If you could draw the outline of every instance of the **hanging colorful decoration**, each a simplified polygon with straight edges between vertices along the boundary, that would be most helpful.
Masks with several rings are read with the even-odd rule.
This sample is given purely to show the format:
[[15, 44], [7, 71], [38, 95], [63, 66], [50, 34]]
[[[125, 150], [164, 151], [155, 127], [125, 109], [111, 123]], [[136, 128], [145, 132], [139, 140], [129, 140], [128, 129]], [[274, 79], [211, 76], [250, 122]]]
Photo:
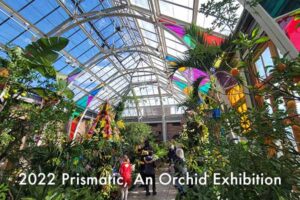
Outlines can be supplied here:
[[186, 44], [191, 48], [192, 48], [192, 49], [196, 47], [196, 43], [189, 34], [187, 34], [183, 36], [183, 39]]
[[168, 29], [175, 33], [181, 38], [183, 38], [186, 33], [185, 28], [184, 26], [173, 24], [168, 23], [164, 23], [164, 26]]
[[212, 117], [215, 119], [217, 119], [221, 117], [221, 109], [219, 108], [214, 108], [212, 111]]
[[89, 94], [84, 96], [77, 101], [76, 100], [76, 105], [82, 108], [84, 108], [88, 107], [90, 103], [91, 103], [93, 99], [103, 87], [104, 85], [105, 84], [101, 84], [101, 85], [96, 88], [97, 89], [92, 90]]
[[192, 87], [179, 78], [174, 75], [173, 74], [172, 79], [171, 77], [173, 83], [186, 95], [189, 95], [191, 93], [192, 89]]
[[72, 72], [68, 75], [67, 80], [67, 81], [69, 84], [75, 80], [78, 75], [82, 72], [82, 69], [79, 67], [77, 68]]
[[[185, 67], [186, 66], [183, 66], [178, 69], [178, 72], [182, 73], [184, 77], [189, 81], [187, 82], [193, 82], [197, 80], [201, 77], [203, 78], [199, 85], [198, 92], [203, 94], [207, 94], [211, 86], [210, 80], [208, 74], [198, 69], [194, 69]], [[172, 32], [182, 39], [190, 48], [194, 48], [196, 47], [196, 43], [190, 35], [186, 33], [185, 27], [182, 25], [178, 24], [174, 21], [165, 18], [161, 18], [160, 17], [159, 22], [163, 24], [164, 27]], [[172, 78], [173, 83], [180, 88], [183, 92], [183, 93], [187, 95], [190, 94], [193, 88], [192, 86], [181, 79], [175, 75], [173, 75]], [[213, 35], [207, 33], [203, 33], [204, 40], [205, 40], [208, 45], [221, 45], [224, 40], [223, 38]], [[176, 58], [175, 58], [171, 56], [166, 56], [166, 60], [170, 66], [175, 66], [176, 64]], [[218, 68], [221, 62], [219, 58], [217, 61], [216, 59], [216, 65]]]
[[245, 114], [247, 110], [247, 106], [244, 92], [243, 87], [237, 84], [226, 92], [230, 103], [239, 113], [244, 114], [241, 118], [241, 126], [245, 131], [243, 132], [247, 132], [249, 130], [250, 126], [250, 121], [248, 120], [248, 116]]
[[[189, 95], [193, 90], [193, 88], [192, 83], [196, 81], [200, 78], [202, 78], [202, 79], [199, 85], [198, 92], [200, 93], [207, 94], [211, 86], [210, 79], [208, 74], [198, 69], [184, 67], [180, 67], [178, 70], [181, 74], [187, 81], [184, 81], [182, 78], [178, 77], [175, 73], [171, 78], [172, 82], [181, 90], [182, 90], [184, 94]], [[166, 59], [168, 61], [168, 65], [169, 64], [176, 61], [176, 58], [169, 56], [167, 56]]]
[[219, 46], [224, 42], [224, 38], [216, 36], [211, 34], [205, 33], [203, 33], [204, 40], [205, 40], [208, 45], [212, 45]]
[[80, 117], [81, 116], [77, 116], [77, 117], [72, 118], [71, 125], [70, 123], [70, 128], [69, 139], [72, 140], [73, 140], [74, 136], [74, 134], [76, 130]]
[[214, 75], [217, 79], [220, 84], [224, 89], [225, 91], [229, 89], [230, 89], [238, 84], [238, 83], [237, 79], [227, 72], [225, 71], [217, 71]]
[[101, 84], [95, 89], [90, 92], [89, 95], [87, 95], [79, 99], [76, 103], [77, 107], [73, 113], [72, 114], [72, 120], [70, 126], [70, 130], [69, 137], [72, 141], [77, 127], [78, 123], [80, 123], [80, 119], [82, 118], [85, 113], [84, 112], [85, 109], [87, 109], [93, 99], [103, 87], [104, 85], [105, 84]]
[[[191, 37], [189, 34], [187, 34], [184, 26], [176, 23], [175, 21], [171, 21], [167, 19], [163, 18], [160, 18], [159, 21], [164, 27], [174, 33], [180, 38], [191, 48], [195, 48], [196, 44], [196, 43]], [[205, 33], [203, 33], [204, 40], [205, 40], [208, 45], [214, 45], [219, 46], [224, 42], [224, 38], [216, 36], [211, 34]]]
[[287, 16], [282, 18], [278, 20], [278, 22], [280, 26], [287, 36], [292, 43], [299, 52], [300, 52], [300, 14], [297, 15], [289, 16]]

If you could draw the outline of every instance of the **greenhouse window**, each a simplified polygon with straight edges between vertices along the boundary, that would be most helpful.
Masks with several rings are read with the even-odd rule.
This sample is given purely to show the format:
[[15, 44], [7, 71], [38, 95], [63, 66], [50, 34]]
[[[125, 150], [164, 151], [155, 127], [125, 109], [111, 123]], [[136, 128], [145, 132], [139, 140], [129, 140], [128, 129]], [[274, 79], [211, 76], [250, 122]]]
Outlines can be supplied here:
[[270, 67], [274, 65], [272, 58], [271, 52], [269, 47], [267, 47], [264, 51], [259, 57], [257, 61], [255, 63], [257, 72], [260, 78], [264, 79], [270, 75], [270, 70], [274, 67]]

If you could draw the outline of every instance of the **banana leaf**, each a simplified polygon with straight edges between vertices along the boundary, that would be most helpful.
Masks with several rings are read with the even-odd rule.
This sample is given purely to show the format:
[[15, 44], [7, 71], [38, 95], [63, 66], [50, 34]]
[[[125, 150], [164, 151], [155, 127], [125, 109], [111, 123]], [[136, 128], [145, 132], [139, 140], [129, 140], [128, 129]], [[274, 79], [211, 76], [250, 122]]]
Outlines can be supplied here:
[[58, 59], [59, 56], [58, 51], [59, 51], [66, 47], [69, 41], [68, 39], [61, 37], [52, 37], [48, 38], [42, 38], [25, 47], [24, 54], [25, 52], [25, 57], [29, 59], [33, 69], [37, 70], [42, 75], [49, 78], [55, 78], [56, 74], [54, 67], [52, 66], [54, 62]]

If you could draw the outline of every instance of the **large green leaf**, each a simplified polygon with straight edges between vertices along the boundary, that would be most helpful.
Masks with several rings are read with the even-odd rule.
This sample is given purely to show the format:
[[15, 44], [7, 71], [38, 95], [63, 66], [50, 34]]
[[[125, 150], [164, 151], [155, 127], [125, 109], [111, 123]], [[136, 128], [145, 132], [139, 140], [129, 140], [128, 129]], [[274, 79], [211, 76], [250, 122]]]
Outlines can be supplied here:
[[56, 79], [57, 81], [60, 80], [67, 80], [68, 76], [61, 73], [57, 73], [56, 75]]
[[36, 70], [44, 76], [50, 78], [54, 78], [56, 74], [54, 67], [52, 66], [53, 64], [57, 59], [59, 55], [57, 52], [61, 50], [66, 47], [69, 41], [68, 39], [60, 37], [52, 37], [48, 38], [42, 38], [31, 44], [27, 46], [26, 47], [24, 51], [25, 55], [30, 61], [32, 65], [32, 68]]
[[43, 49], [49, 49], [53, 51], [59, 51], [65, 48], [68, 44], [69, 40], [67, 38], [59, 37], [52, 37], [48, 38], [42, 38], [36, 41]]
[[71, 89], [67, 88], [66, 88], [63, 93], [63, 96], [68, 97], [66, 98], [72, 99], [74, 97], [74, 93]]
[[65, 48], [68, 44], [69, 40], [67, 38], [59, 37], [51, 37], [49, 38], [41, 38], [35, 42], [34, 42], [26, 47], [25, 50], [32, 50], [33, 52], [37, 52], [41, 53], [45, 52], [50, 51], [56, 52], [61, 50]]
[[255, 38], [258, 34], [259, 28], [257, 26], [252, 32], [252, 38]]
[[58, 80], [57, 81], [57, 86], [59, 91], [62, 91], [66, 89], [67, 87], [67, 81], [60, 79]]
[[50, 78], [54, 78], [56, 75], [56, 71], [53, 66], [49, 65], [51, 66], [44, 65], [32, 64], [33, 68], [34, 69], [39, 72], [39, 73], [45, 77]]
[[61, 96], [63, 96], [67, 98], [71, 99], [75, 96], [74, 95], [73, 91], [68, 88], [67, 76], [59, 73], [56, 74], [57, 90], [58, 90], [57, 94]]
[[54, 97], [56, 96], [55, 92], [52, 91], [44, 88], [38, 87], [34, 88], [31, 88], [29, 91], [40, 96], [41, 97], [47, 99], [49, 98]]
[[254, 43], [257, 44], [265, 43], [265, 42], [269, 41], [269, 37], [265, 36], [261, 37], [255, 40]]
[[59, 56], [57, 52], [61, 50], [66, 47], [69, 41], [67, 38], [59, 37], [52, 37], [48, 38], [42, 38], [25, 47], [25, 54], [32, 62], [49, 65], [49, 63], [53, 63], [58, 57]]

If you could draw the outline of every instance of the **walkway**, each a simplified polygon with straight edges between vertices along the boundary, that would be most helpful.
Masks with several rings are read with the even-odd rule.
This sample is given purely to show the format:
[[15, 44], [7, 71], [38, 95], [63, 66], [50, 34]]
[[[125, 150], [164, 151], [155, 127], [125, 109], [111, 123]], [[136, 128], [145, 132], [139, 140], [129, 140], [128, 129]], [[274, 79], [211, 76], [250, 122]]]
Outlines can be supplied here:
[[146, 194], [145, 189], [141, 187], [137, 187], [132, 191], [129, 192], [128, 200], [171, 200], [175, 200], [175, 199], [177, 192], [176, 188], [171, 184], [166, 186], [159, 183], [159, 175], [163, 173], [163, 172], [167, 172], [167, 169], [164, 168], [157, 173], [156, 180], [156, 185], [157, 195], [153, 196], [152, 193], [152, 186], [150, 186], [150, 190], [151, 194], [150, 196], [146, 196]]

